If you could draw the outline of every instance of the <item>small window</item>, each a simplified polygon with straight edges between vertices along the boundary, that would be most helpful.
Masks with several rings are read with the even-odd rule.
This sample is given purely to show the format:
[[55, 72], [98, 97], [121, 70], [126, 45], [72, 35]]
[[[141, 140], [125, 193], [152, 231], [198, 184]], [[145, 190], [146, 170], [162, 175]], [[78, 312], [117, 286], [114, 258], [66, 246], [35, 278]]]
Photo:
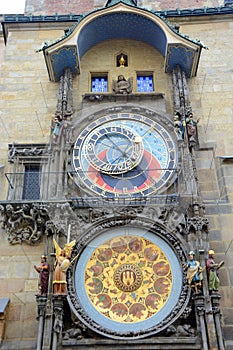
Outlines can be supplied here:
[[38, 165], [26, 165], [25, 168], [24, 179], [23, 190], [22, 199], [29, 200], [35, 200], [40, 199], [40, 166]]
[[154, 90], [153, 77], [152, 73], [151, 75], [138, 74], [137, 77], [137, 86], [138, 92], [153, 92]]
[[92, 75], [91, 80], [91, 92], [108, 92], [108, 80], [107, 75], [103, 75], [99, 76], [95, 75]]
[[116, 66], [119, 67], [128, 67], [128, 56], [126, 54], [122, 53], [116, 56]]

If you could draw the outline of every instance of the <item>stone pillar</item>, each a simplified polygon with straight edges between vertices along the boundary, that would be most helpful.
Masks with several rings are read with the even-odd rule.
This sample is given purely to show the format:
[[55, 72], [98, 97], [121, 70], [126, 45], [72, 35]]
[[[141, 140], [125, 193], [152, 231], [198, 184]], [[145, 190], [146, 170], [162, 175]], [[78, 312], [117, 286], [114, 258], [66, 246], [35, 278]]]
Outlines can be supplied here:
[[43, 342], [44, 325], [46, 310], [47, 298], [46, 296], [38, 295], [37, 294], [36, 299], [38, 306], [38, 329], [37, 342], [37, 346], [36, 350], [42, 350]]
[[50, 350], [51, 348], [52, 331], [53, 321], [52, 303], [51, 296], [49, 296], [47, 301], [47, 305], [45, 319], [44, 325], [43, 340], [43, 345], [42, 350]]
[[199, 295], [197, 295], [194, 297], [195, 309], [197, 315], [198, 327], [200, 331], [202, 340], [202, 349], [205, 350], [209, 350], [208, 340], [206, 327], [205, 322], [205, 312], [204, 297]]
[[58, 347], [61, 342], [62, 336], [63, 316], [63, 302], [65, 297], [66, 299], [66, 296], [60, 295], [53, 295], [53, 312], [54, 316], [53, 333], [52, 350], [57, 350]]
[[213, 313], [214, 320], [215, 324], [217, 338], [218, 344], [218, 349], [220, 350], [224, 350], [225, 348], [223, 336], [221, 327], [221, 323], [220, 304], [220, 300], [221, 298], [220, 294], [216, 293], [212, 293], [211, 298]]

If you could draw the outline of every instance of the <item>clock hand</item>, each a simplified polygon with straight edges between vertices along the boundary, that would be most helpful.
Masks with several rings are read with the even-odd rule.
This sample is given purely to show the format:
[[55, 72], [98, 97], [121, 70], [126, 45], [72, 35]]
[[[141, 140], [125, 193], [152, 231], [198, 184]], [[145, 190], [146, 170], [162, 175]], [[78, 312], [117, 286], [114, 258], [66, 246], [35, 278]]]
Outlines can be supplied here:
[[123, 156], [127, 157], [125, 156], [127, 156], [127, 152], [133, 147], [132, 144], [128, 146], [127, 147], [124, 151], [123, 154]]
[[113, 141], [112, 140], [108, 135], [107, 133], [106, 135], [105, 135], [108, 140], [117, 148], [115, 149], [118, 149], [122, 154], [123, 156], [123, 152], [122, 151], [117, 144]]
[[153, 126], [147, 130], [141, 137], [142, 140], [146, 134], [151, 131], [155, 130], [155, 128]]

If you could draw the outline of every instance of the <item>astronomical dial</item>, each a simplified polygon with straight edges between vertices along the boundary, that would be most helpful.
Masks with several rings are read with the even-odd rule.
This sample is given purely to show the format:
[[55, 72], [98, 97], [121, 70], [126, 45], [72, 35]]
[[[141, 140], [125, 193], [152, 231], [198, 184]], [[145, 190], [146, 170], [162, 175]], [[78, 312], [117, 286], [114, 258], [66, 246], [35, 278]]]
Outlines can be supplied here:
[[94, 129], [86, 138], [86, 155], [91, 165], [96, 169], [107, 174], [120, 174], [131, 170], [139, 164], [143, 155], [143, 144], [140, 136], [133, 131], [123, 126], [104, 126], [104, 125]]
[[[88, 243], [82, 252], [76, 264], [68, 277], [72, 282], [67, 285], [73, 309], [78, 317], [92, 329], [102, 334], [115, 338], [138, 338], [157, 333], [163, 329], [181, 314], [186, 304], [187, 287], [183, 282], [183, 272], [177, 253], [164, 238], [149, 230], [135, 226], [123, 226], [107, 229]], [[181, 245], [178, 252], [182, 251]]]
[[84, 187], [93, 194], [101, 195], [108, 198], [121, 197], [127, 198], [132, 197], [143, 197], [161, 192], [164, 188], [170, 184], [176, 172], [177, 160], [175, 144], [168, 132], [163, 126], [147, 117], [141, 115], [130, 113], [121, 113], [117, 114], [104, 116], [90, 123], [81, 133], [75, 142], [72, 159], [72, 163], [76, 174], [75, 179], [80, 187]]

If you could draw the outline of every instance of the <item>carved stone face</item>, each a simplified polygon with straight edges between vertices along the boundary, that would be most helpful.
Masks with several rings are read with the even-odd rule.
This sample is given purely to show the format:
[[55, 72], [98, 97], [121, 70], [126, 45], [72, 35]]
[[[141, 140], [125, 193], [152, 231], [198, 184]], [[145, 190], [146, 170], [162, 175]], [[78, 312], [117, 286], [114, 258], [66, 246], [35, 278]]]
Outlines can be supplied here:
[[118, 81], [126, 80], [125, 79], [123, 75], [119, 75], [118, 77]]

